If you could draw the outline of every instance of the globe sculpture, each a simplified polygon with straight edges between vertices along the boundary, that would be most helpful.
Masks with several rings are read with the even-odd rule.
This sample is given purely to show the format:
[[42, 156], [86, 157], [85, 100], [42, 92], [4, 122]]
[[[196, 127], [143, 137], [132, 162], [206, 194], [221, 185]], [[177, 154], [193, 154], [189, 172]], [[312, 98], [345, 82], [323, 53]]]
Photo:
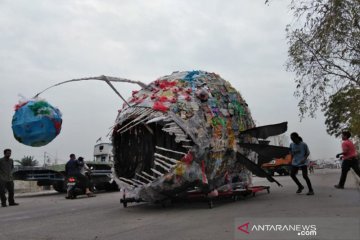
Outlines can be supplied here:
[[44, 100], [33, 99], [28, 101], [21, 103], [15, 106], [15, 113], [12, 119], [12, 128], [15, 139], [21, 143], [29, 146], [36, 147], [40, 147], [46, 145], [52, 141], [60, 132], [62, 123], [61, 112], [57, 108], [52, 106]]

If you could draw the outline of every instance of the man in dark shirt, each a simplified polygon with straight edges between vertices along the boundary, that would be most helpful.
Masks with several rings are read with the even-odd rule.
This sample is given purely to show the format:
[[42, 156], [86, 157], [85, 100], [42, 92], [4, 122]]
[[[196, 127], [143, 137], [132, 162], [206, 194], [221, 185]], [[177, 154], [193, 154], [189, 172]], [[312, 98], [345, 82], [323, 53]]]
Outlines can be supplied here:
[[77, 159], [76, 158], [75, 154], [70, 154], [70, 160], [66, 163], [65, 170], [66, 176], [76, 176], [80, 174], [80, 165]]
[[0, 191], [1, 203], [2, 207], [7, 207], [6, 202], [7, 201], [6, 194], [6, 189], [8, 193], [8, 198], [9, 206], [13, 206], [20, 205], [14, 201], [14, 185], [12, 173], [14, 167], [13, 160], [10, 158], [11, 154], [11, 149], [5, 149], [4, 152], [4, 157], [0, 159]]
[[[70, 160], [66, 163], [65, 168], [65, 172], [67, 177], [73, 176], [74, 177], [78, 178], [79, 182], [80, 180], [80, 185], [85, 185], [86, 192], [87, 196], [91, 197], [94, 196], [90, 190], [89, 191], [89, 186], [88, 186], [86, 177], [85, 176], [81, 174], [82, 163], [79, 162], [76, 158], [75, 154], [70, 154]], [[69, 197], [67, 194], [67, 198]]]

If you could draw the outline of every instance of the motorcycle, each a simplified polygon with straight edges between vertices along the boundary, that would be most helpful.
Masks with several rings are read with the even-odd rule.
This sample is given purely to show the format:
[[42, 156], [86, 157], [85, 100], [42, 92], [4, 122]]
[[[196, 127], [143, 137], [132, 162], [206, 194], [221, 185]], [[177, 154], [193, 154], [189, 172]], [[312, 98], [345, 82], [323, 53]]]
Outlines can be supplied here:
[[[86, 193], [86, 189], [87, 185], [83, 179], [81, 178], [83, 177], [75, 176], [71, 176], [67, 178], [67, 184], [66, 182], [67, 190], [67, 194], [66, 199], [76, 199], [78, 195], [88, 195], [86, 196], [91, 197], [95, 196], [92, 192], [88, 193]], [[91, 191], [94, 188], [90, 188]], [[91, 186], [92, 184], [90, 183], [89, 185]]]

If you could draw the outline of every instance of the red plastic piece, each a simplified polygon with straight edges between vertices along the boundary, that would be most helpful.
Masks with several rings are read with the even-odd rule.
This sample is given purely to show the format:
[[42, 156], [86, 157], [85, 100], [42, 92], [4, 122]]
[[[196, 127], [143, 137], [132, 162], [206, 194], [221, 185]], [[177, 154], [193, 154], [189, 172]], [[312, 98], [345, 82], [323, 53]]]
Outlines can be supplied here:
[[159, 82], [159, 86], [161, 89], [174, 87], [177, 83], [176, 81], [172, 81], [170, 82], [166, 80], [161, 81]]
[[156, 102], [155, 102], [153, 106], [153, 110], [158, 111], [166, 112], [170, 109], [162, 103], [163, 102], [158, 101]]
[[133, 96], [139, 92], [138, 90], [133, 90], [132, 92], [132, 96]]
[[27, 101], [25, 102], [21, 102], [23, 103], [16, 104], [14, 108], [15, 108], [15, 111], [19, 109], [23, 106], [27, 104], [29, 102]]
[[169, 99], [165, 96], [161, 96], [158, 100], [160, 102], [167, 102], [168, 100]]
[[183, 162], [187, 164], [190, 164], [192, 162], [193, 158], [192, 152], [191, 154], [190, 152], [186, 154], [182, 159]]

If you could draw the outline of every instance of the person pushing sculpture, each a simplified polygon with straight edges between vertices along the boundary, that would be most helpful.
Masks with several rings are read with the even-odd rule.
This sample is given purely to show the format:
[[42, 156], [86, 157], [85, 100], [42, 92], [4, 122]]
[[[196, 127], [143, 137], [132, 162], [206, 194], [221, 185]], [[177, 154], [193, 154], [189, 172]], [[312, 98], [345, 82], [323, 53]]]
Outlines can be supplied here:
[[299, 169], [303, 170], [302, 171], [303, 178], [304, 178], [307, 184], [309, 190], [307, 194], [305, 195], [314, 195], [314, 192], [312, 187], [311, 182], [308, 176], [308, 170], [307, 166], [308, 162], [308, 157], [310, 153], [308, 146], [296, 132], [292, 132], [294, 133], [291, 133], [290, 137], [293, 143], [290, 144], [290, 152], [292, 156], [291, 177], [297, 185], [299, 189], [295, 192], [297, 193], [301, 193], [304, 188], [304, 187], [297, 178], [296, 176]]
[[360, 172], [358, 160], [358, 155], [356, 151], [356, 149], [352, 141], [350, 140], [351, 134], [349, 131], [343, 131], [342, 134], [342, 152], [336, 155], [337, 159], [341, 156], [342, 160], [342, 170], [340, 179], [338, 184], [333, 187], [340, 189], [343, 189], [345, 184], [348, 172], [352, 167], [354, 171], [360, 178]]

